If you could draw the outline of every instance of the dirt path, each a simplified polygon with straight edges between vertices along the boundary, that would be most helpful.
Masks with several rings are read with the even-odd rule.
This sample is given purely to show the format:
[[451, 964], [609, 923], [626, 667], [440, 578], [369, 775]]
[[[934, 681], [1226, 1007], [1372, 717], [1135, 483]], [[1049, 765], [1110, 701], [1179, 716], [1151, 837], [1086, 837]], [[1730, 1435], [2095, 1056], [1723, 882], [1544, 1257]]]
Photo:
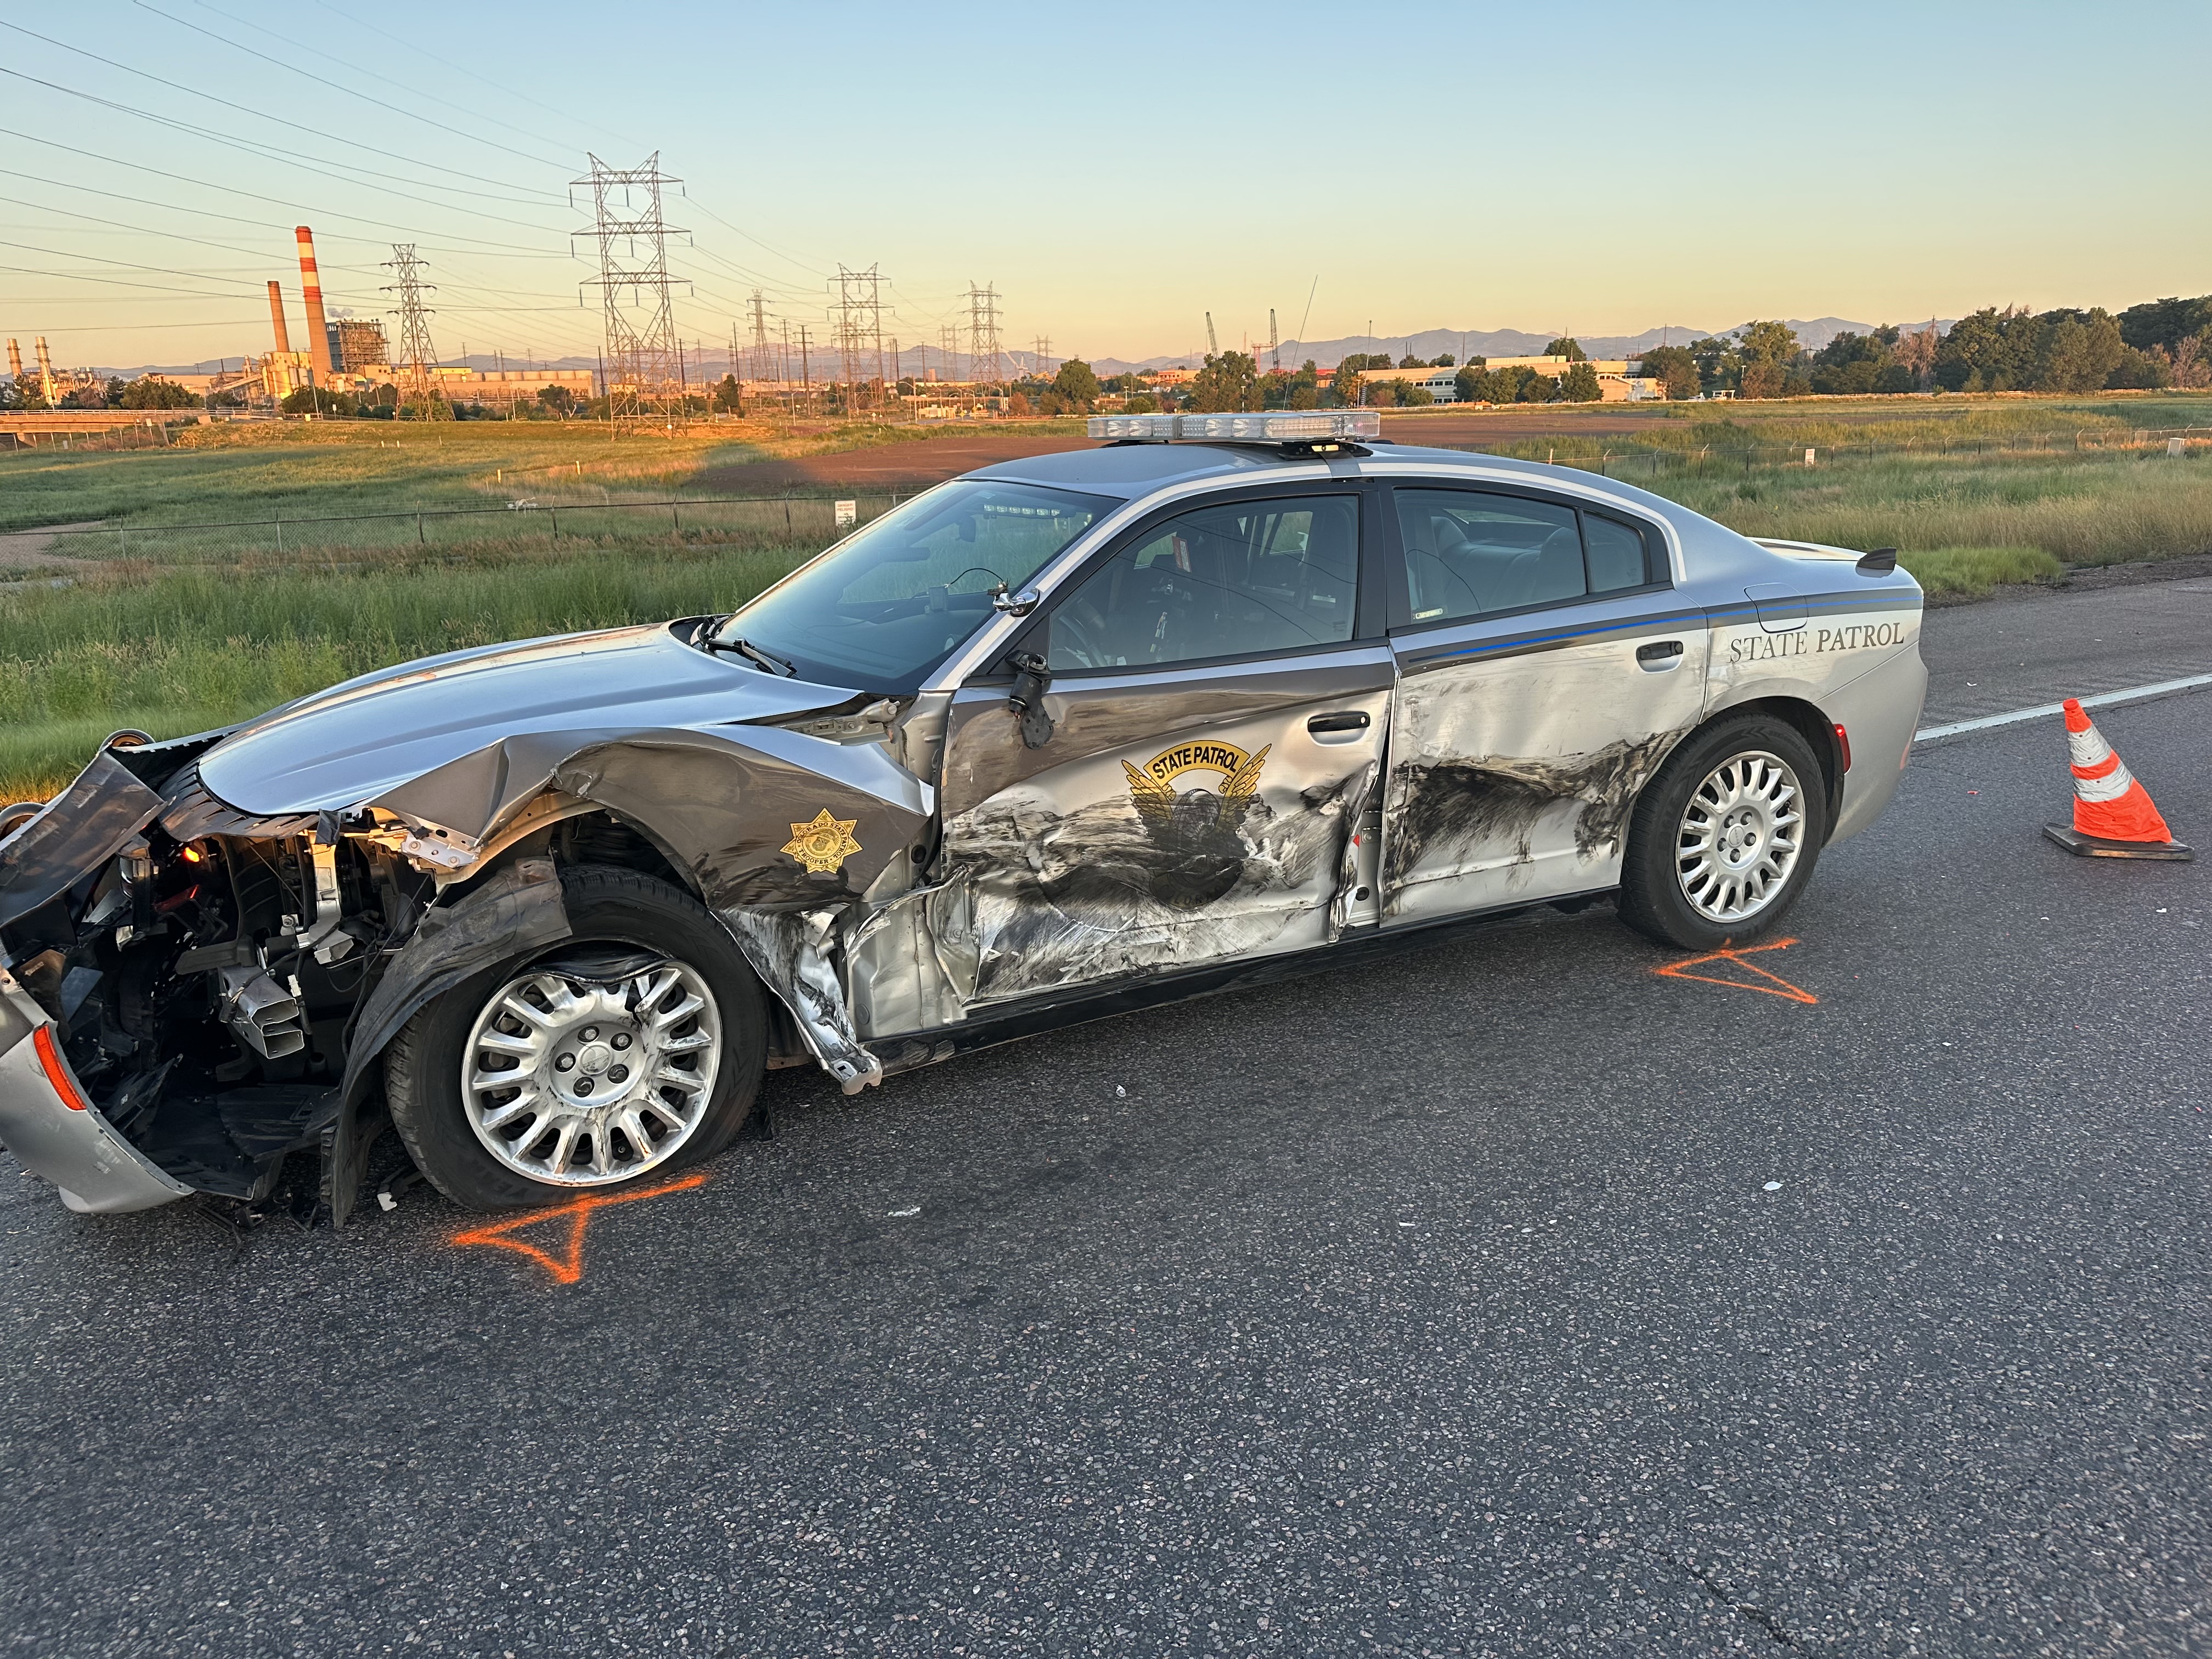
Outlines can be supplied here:
[[82, 569], [96, 566], [100, 561], [57, 553], [50, 550], [62, 532], [100, 528], [99, 521], [86, 521], [74, 524], [43, 526], [34, 529], [0, 533], [0, 571], [29, 571]]

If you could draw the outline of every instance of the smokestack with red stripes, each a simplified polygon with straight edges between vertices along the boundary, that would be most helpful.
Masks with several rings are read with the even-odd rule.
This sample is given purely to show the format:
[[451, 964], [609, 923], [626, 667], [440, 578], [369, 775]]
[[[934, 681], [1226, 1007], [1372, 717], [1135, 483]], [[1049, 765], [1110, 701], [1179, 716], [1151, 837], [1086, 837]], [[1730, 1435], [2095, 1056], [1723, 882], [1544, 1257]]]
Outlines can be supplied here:
[[290, 349], [280, 283], [272, 280], [266, 284], [272, 320], [275, 351], [280, 355], [289, 354]]
[[307, 347], [318, 382], [326, 380], [332, 375], [333, 368], [319, 276], [310, 228], [303, 225], [295, 228], [303, 287], [303, 307], [308, 336]]

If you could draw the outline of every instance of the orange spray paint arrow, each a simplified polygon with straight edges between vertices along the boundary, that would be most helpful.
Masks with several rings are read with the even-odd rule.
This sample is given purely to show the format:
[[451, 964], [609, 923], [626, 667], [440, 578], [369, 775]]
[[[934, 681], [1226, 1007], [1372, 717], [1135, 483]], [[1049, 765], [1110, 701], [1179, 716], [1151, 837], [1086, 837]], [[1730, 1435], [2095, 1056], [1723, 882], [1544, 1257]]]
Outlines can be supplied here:
[[[592, 1216], [600, 1210], [702, 1186], [708, 1177], [702, 1170], [650, 1188], [607, 1195], [588, 1195], [561, 1207], [537, 1211], [454, 1235], [450, 1242], [458, 1246], [483, 1245], [512, 1250], [543, 1265], [558, 1283], [572, 1285], [583, 1277], [582, 1248], [586, 1229]], [[557, 1255], [514, 1236], [522, 1230], [558, 1222], [567, 1223], [566, 1243]]]
[[[1819, 998], [1746, 957], [1762, 952], [1784, 950], [1798, 942], [1796, 939], [1786, 939], [1759, 945], [1739, 949], [1726, 948], [1652, 969], [1659, 976], [1674, 977], [1782, 997], [1786, 1000], [1808, 1005], [1817, 1005]], [[1724, 963], [1766, 981], [1764, 985], [1689, 970]]]

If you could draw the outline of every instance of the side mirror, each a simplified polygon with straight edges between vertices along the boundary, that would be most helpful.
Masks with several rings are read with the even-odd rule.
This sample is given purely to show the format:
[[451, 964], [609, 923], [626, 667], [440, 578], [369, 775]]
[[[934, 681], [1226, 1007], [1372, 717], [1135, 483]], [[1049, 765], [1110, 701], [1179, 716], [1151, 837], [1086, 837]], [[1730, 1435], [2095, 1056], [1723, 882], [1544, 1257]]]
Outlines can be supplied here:
[[1009, 694], [1008, 707], [1019, 717], [1019, 727], [1024, 745], [1032, 749], [1042, 747], [1050, 738], [1054, 729], [1042, 702], [1052, 677], [1045, 659], [1033, 653], [1017, 652], [1008, 659], [1017, 673]]
[[1042, 602], [1042, 594], [1033, 586], [1011, 594], [1006, 586], [1002, 584], [992, 592], [992, 608], [999, 613], [1023, 617], [1031, 613]]

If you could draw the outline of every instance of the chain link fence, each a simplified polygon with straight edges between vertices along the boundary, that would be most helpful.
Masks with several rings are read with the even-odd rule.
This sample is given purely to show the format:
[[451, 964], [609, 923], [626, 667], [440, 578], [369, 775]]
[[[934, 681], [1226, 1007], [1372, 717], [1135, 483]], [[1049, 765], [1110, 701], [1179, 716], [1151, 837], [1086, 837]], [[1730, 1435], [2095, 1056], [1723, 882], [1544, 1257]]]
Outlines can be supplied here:
[[70, 559], [132, 560], [166, 563], [212, 562], [252, 556], [404, 553], [515, 547], [538, 543], [558, 550], [670, 542], [823, 547], [896, 507], [911, 491], [835, 500], [812, 497], [702, 497], [599, 503], [517, 499], [498, 507], [434, 507], [356, 514], [284, 516], [198, 522], [125, 524], [15, 533], [44, 538], [46, 553]]

